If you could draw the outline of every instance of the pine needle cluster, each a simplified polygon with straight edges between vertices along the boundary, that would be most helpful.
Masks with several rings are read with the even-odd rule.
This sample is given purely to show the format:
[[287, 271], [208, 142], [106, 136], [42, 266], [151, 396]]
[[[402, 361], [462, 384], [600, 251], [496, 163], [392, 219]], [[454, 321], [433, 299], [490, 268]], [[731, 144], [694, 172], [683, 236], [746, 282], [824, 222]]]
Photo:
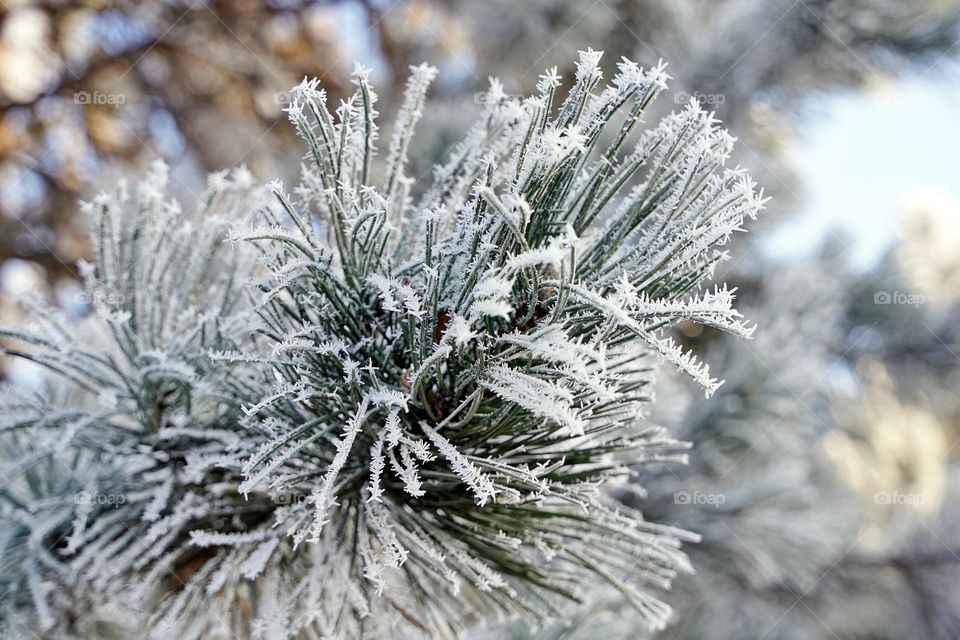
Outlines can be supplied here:
[[204, 201], [189, 213], [164, 198], [165, 170], [159, 166], [132, 195], [123, 189], [90, 202], [97, 266], [84, 269], [95, 313], [79, 328], [32, 302], [36, 328], [2, 330], [12, 352], [47, 366], [53, 374], [41, 392], [6, 389], [2, 398], [2, 525], [0, 543], [6, 623], [56, 634], [87, 633], [111, 624], [116, 635], [147, 632], [157, 637], [449, 637], [474, 624], [515, 616], [534, 620], [560, 617], [599, 584], [615, 587], [653, 628], [664, 625], [670, 610], [655, 594], [690, 566], [679, 546], [695, 535], [653, 522], [610, 497], [610, 489], [633, 478], [647, 464], [684, 459], [684, 446], [644, 420], [658, 363], [671, 362], [711, 394], [719, 384], [704, 365], [664, 334], [684, 319], [750, 336], [727, 288], [703, 289], [724, 254], [720, 248], [764, 203], [743, 171], [725, 167], [734, 140], [695, 103], [647, 128], [643, 117], [669, 79], [662, 65], [646, 70], [624, 59], [609, 84], [602, 86], [599, 51], [581, 52], [573, 85], [562, 101], [556, 70], [543, 75], [532, 98], [508, 96], [494, 80], [478, 120], [423, 187], [407, 173], [409, 148], [435, 68], [413, 68], [383, 162], [378, 162], [377, 96], [363, 68], [354, 72], [355, 93], [331, 112], [317, 81], [297, 86], [288, 116], [307, 146], [301, 179], [290, 192], [277, 182], [261, 189], [244, 170], [214, 175]]

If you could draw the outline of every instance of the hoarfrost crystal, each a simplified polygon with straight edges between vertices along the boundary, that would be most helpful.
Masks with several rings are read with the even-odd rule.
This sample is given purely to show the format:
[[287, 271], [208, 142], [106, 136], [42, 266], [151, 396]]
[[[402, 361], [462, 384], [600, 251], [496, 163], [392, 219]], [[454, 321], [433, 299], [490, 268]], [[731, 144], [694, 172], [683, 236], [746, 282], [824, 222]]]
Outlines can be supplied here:
[[[695, 103], [642, 132], [643, 114], [666, 85], [663, 65], [647, 71], [624, 59], [610, 84], [601, 90], [600, 51], [581, 53], [570, 95], [556, 105], [559, 76], [548, 70], [532, 98], [511, 97], [494, 81], [479, 119], [423, 188], [405, 173], [410, 145], [435, 68], [416, 66], [406, 86], [384, 163], [377, 162], [377, 98], [362, 67], [355, 69], [353, 95], [331, 113], [315, 80], [297, 86], [287, 114], [308, 148], [301, 180], [289, 193], [278, 181], [256, 190], [247, 172], [215, 175], [201, 210], [185, 213], [162, 202], [167, 171], [157, 167], [137, 192], [98, 197], [92, 204], [97, 267], [84, 269], [98, 304], [84, 336], [42, 309], [42, 331], [4, 330], [3, 337], [28, 343], [30, 356], [56, 373], [43, 395], [10, 390], [4, 395], [3, 534], [6, 601], [38, 629], [80, 633], [103, 621], [102, 602], [130, 603], [126, 632], [166, 637], [393, 637], [452, 636], [470, 624], [507, 616], [555, 618], [596, 584], [613, 582], [654, 629], [665, 624], [670, 609], [652, 593], [690, 567], [679, 545], [697, 536], [651, 522], [611, 497], [607, 489], [649, 464], [683, 460], [685, 447], [643, 420], [656, 361], [663, 358], [691, 375], [710, 394], [719, 383], [663, 332], [685, 319], [749, 336], [726, 288], [696, 293], [724, 254], [718, 249], [764, 202], [741, 170], [724, 168], [733, 140]], [[77, 492], [116, 499], [80, 503]]]

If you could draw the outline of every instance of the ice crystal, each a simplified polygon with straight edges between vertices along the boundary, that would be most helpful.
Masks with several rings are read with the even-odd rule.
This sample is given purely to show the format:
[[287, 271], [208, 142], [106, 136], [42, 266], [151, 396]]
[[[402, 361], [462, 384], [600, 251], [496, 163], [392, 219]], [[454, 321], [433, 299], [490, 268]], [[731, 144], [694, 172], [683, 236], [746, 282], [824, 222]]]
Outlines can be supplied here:
[[658, 358], [672, 362], [710, 392], [718, 386], [705, 367], [663, 332], [685, 319], [748, 335], [727, 288], [696, 293], [723, 255], [718, 249], [763, 203], [741, 170], [724, 168], [733, 140], [695, 103], [641, 133], [644, 112], [666, 85], [663, 66], [645, 71], [626, 59], [603, 90], [600, 51], [582, 53], [572, 90], [558, 105], [556, 70], [547, 71], [532, 98], [512, 97], [493, 84], [476, 123], [424, 186], [406, 175], [407, 154], [435, 68], [414, 67], [392, 133], [385, 165], [377, 164], [377, 98], [362, 67], [354, 71], [355, 92], [331, 113], [317, 81], [297, 86], [287, 112], [308, 150], [301, 182], [288, 192], [279, 182], [254, 190], [247, 172], [215, 175], [201, 210], [185, 214], [161, 201], [167, 174], [158, 167], [136, 193], [98, 197], [92, 204], [96, 266], [85, 269], [96, 304], [89, 340], [43, 310], [38, 330], [4, 330], [3, 336], [30, 344], [25, 353], [61, 376], [41, 396], [10, 390], [4, 397], [3, 585], [11, 608], [30, 612], [29, 626], [75, 633], [100, 615], [89, 603], [130, 603], [130, 627], [160, 637], [412, 637], [453, 635], [470, 623], [505, 616], [554, 618], [597, 583], [614, 583], [651, 627], [663, 626], [670, 609], [652, 593], [689, 567], [679, 544], [696, 536], [652, 522], [608, 496], [607, 489], [648, 463], [683, 459], [683, 447], [643, 419]]

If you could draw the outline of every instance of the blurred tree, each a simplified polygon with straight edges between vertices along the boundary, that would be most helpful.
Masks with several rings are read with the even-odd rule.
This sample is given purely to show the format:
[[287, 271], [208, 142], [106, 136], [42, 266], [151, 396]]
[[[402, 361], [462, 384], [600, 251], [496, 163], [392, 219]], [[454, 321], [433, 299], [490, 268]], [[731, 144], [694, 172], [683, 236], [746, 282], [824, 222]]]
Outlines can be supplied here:
[[74, 261], [90, 254], [76, 215], [76, 202], [97, 175], [126, 175], [158, 155], [177, 165], [181, 191], [200, 191], [205, 172], [247, 162], [257, 173], [296, 169], [285, 156], [293, 138], [286, 127], [278, 127], [289, 89], [305, 75], [320, 76], [336, 93], [352, 60], [343, 47], [342, 7], [337, 4], [179, 1], [144, 3], [121, 0], [114, 2], [5, 3], [0, 11], [0, 189], [3, 193], [0, 223], [0, 257], [23, 256], [39, 261], [54, 277], [74, 274]]

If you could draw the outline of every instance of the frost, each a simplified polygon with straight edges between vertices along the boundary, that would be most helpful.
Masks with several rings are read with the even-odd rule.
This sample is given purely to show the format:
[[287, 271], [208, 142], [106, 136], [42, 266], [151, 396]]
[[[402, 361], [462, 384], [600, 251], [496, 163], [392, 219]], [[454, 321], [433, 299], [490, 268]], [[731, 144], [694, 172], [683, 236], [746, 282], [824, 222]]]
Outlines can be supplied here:
[[[319, 82], [306, 80], [296, 88], [286, 114], [307, 148], [301, 179], [287, 192], [279, 181], [257, 189], [247, 170], [216, 173], [195, 209], [163, 199], [169, 171], [155, 164], [139, 190], [100, 195], [87, 205], [97, 265], [80, 267], [95, 304], [84, 335], [39, 305], [28, 309], [38, 329], [0, 329], [0, 337], [26, 342], [32, 359], [51, 370], [51, 394], [2, 392], [0, 419], [5, 487], [0, 542], [16, 598], [40, 630], [66, 625], [85, 604], [62, 586], [70, 580], [106, 602], [132, 598], [149, 609], [136, 622], [152, 637], [215, 637], [222, 621], [241, 617], [247, 635], [286, 637], [423, 637], [425, 627], [454, 635], [470, 622], [555, 612], [600, 584], [613, 582], [653, 629], [663, 625], [670, 610], [649, 591], [690, 568], [679, 546], [691, 536], [628, 511], [608, 492], [647, 462], [681, 460], [686, 448], [644, 421], [657, 359], [669, 361], [711, 394], [719, 385], [705, 366], [669, 338], [670, 326], [692, 320], [747, 338], [753, 331], [734, 308], [734, 290], [704, 286], [729, 239], [765, 202], [742, 170], [725, 167], [734, 140], [694, 104], [643, 131], [644, 115], [668, 80], [663, 64], [647, 71], [625, 59], [604, 87], [599, 51], [580, 53], [573, 86], [560, 105], [556, 67], [542, 75], [535, 98], [512, 97], [493, 79], [479, 118], [421, 189], [405, 172], [435, 67], [413, 67], [384, 156], [378, 155], [378, 99], [363, 66], [353, 70], [353, 92], [331, 111]], [[54, 532], [69, 537], [61, 547], [51, 542]]]

